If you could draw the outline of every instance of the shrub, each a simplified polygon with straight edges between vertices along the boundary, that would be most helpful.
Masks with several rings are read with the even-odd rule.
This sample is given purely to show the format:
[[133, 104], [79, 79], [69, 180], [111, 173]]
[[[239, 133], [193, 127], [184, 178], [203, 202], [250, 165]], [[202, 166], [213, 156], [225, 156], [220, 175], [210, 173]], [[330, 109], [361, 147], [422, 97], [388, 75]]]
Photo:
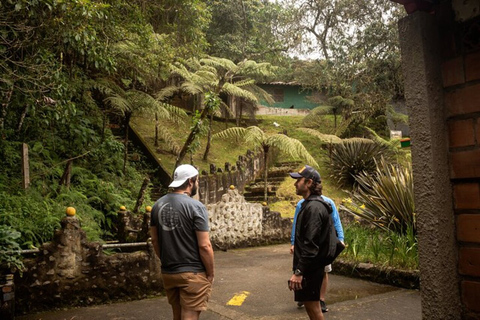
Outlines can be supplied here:
[[21, 237], [21, 233], [10, 227], [5, 225], [0, 225], [0, 270], [6, 270], [12, 271], [15, 269], [22, 271], [24, 266], [23, 267], [20, 244], [16, 241]]
[[412, 174], [411, 165], [403, 166], [392, 164], [388, 164], [386, 160], [382, 158], [378, 163], [375, 171], [373, 175], [369, 175], [365, 173], [360, 174], [357, 178], [358, 188], [351, 195], [353, 201], [349, 204], [345, 204], [345, 209], [351, 213], [364, 219], [376, 227], [385, 230], [390, 230], [402, 234], [416, 234], [416, 223]]
[[376, 143], [370, 140], [357, 138], [354, 138], [345, 140], [341, 143], [336, 143], [332, 145], [331, 160], [330, 167], [332, 172], [331, 177], [338, 182], [339, 185], [345, 187], [352, 187], [356, 185], [356, 181], [358, 176], [363, 173], [367, 175], [374, 173], [376, 169], [375, 159], [379, 159], [383, 155], [389, 157], [388, 148], [384, 145]]

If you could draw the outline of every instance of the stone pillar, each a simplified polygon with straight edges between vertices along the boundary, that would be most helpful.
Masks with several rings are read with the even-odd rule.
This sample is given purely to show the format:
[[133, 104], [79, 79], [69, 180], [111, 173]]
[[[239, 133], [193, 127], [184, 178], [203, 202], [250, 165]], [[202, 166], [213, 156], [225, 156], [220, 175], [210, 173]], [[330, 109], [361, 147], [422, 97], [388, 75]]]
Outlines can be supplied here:
[[461, 319], [457, 266], [457, 248], [455, 240], [455, 224], [452, 199], [452, 192], [449, 176], [446, 114], [444, 105], [441, 70], [441, 51], [439, 47], [438, 27], [435, 21], [435, 16], [424, 12], [416, 12], [401, 20], [399, 25], [403, 70], [405, 81], [405, 93], [407, 106], [409, 110], [412, 146], [412, 156], [419, 248], [419, 264], [421, 276], [422, 313], [424, 319]]
[[86, 241], [86, 233], [81, 229], [79, 221], [75, 216], [70, 217], [64, 217], [61, 221], [62, 228], [55, 233], [54, 242], [57, 243], [57, 250], [50, 260], [54, 260], [57, 267], [57, 274], [65, 278], [70, 279], [82, 276], [82, 265], [84, 254], [83, 245]]

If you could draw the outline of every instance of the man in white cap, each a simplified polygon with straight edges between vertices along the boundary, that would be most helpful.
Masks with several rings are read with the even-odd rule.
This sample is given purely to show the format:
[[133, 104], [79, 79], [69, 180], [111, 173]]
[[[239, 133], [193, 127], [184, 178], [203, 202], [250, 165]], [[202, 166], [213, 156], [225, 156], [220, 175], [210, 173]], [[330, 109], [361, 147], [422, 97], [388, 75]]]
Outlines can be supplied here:
[[209, 236], [208, 212], [203, 204], [192, 198], [198, 190], [198, 172], [192, 165], [181, 165], [175, 169], [173, 182], [168, 186], [174, 189], [169, 193], [157, 200], [152, 209], [150, 234], [155, 251], [161, 262], [162, 277], [168, 300], [172, 307], [174, 320], [187, 319], [199, 319], [201, 311], [206, 310], [214, 278], [214, 255]]

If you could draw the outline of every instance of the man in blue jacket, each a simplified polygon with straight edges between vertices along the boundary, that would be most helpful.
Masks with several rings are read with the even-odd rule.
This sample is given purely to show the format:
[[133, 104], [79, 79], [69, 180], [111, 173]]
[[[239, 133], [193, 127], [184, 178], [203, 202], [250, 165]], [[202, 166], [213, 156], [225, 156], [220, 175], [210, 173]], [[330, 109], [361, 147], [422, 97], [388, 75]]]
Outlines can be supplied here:
[[[343, 230], [338, 211], [333, 200], [323, 195], [322, 194], [322, 199], [326, 202], [330, 204], [333, 210], [332, 213], [332, 219], [339, 239], [343, 244], [344, 240], [344, 235]], [[320, 302], [323, 313], [328, 312], [328, 308], [326, 307], [325, 298], [326, 293], [328, 284], [328, 273], [332, 271], [331, 263], [330, 265], [325, 266], [325, 272], [320, 293]], [[303, 202], [305, 201], [302, 198], [297, 204], [295, 210], [292, 228], [291, 237], [291, 246], [290, 253], [293, 254], [294, 249], [295, 229], [298, 212], [299, 212]], [[299, 307], [303, 306], [303, 302], [298, 302], [297, 304]]]

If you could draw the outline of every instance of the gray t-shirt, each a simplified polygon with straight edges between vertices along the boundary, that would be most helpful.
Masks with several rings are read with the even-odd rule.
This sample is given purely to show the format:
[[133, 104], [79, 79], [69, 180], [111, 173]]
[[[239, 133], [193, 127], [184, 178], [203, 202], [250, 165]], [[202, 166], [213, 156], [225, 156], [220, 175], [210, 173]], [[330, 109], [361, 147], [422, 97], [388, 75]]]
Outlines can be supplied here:
[[162, 263], [162, 273], [200, 272], [204, 272], [205, 268], [201, 260], [199, 252], [196, 231], [209, 231], [208, 218], [208, 212], [203, 204], [185, 194], [170, 193], [157, 200], [152, 209], [151, 218], [151, 226], [156, 226], [158, 230], [158, 235], [160, 246], [160, 259]]

